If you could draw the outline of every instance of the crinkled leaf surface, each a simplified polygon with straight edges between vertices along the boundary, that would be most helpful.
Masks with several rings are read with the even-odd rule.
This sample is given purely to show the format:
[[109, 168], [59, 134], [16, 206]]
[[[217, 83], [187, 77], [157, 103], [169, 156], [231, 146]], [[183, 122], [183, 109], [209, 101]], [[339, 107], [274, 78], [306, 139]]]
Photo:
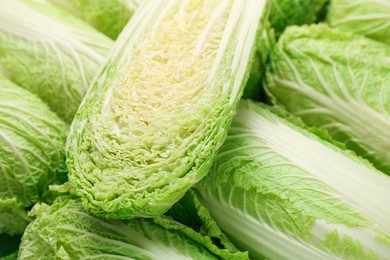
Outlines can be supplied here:
[[249, 251], [251, 257], [258, 259], [265, 257], [273, 259], [384, 259], [390, 255], [390, 226], [388, 200], [390, 193], [390, 178], [372, 167], [366, 162], [346, 151], [327, 143], [313, 134], [296, 126], [272, 113], [265, 107], [255, 103], [242, 100], [237, 114], [230, 129], [227, 139], [220, 151], [210, 172], [196, 187], [200, 195], [200, 200], [208, 209], [218, 224], [240, 248]]
[[[50, 259], [54, 258], [67, 259], [181, 259], [220, 259], [217, 254], [213, 254], [205, 247], [191, 237], [201, 235], [195, 232], [189, 232], [190, 228], [171, 219], [164, 217], [159, 217], [155, 219], [135, 219], [123, 222], [99, 218], [88, 215], [82, 207], [80, 200], [70, 200], [66, 199], [50, 206], [43, 204], [37, 204], [31, 212], [36, 218], [28, 227], [22, 239], [19, 254], [20, 259]], [[243, 259], [234, 257], [233, 253], [229, 259]]]
[[273, 50], [267, 74], [266, 90], [273, 101], [286, 107], [288, 111], [301, 117], [308, 125], [317, 126], [328, 130], [333, 138], [346, 144], [346, 146], [360, 155], [368, 159], [379, 169], [389, 174], [390, 170], [390, 110], [390, 46], [356, 35], [329, 28], [326, 24], [300, 27], [292, 27], [286, 30]]
[[44, 1], [14, 0], [16, 1], [0, 0], [0, 60], [3, 64], [10, 78], [19, 85], [37, 95], [49, 105], [61, 118], [70, 123], [91, 81], [112, 44], [110, 39], [82, 21]]
[[300, 25], [309, 24], [313, 23], [317, 21], [328, 0], [272, 0], [272, 6], [271, 11], [269, 19], [275, 31], [276, 36], [279, 36], [284, 30], [287, 26], [292, 25]]
[[329, 9], [327, 17], [327, 22], [333, 27], [337, 27], [341, 29], [359, 34], [365, 35], [365, 36], [385, 43], [390, 44], [390, 0], [357, 0], [353, 1], [345, 0], [332, 0]]
[[22, 204], [15, 199], [17, 198], [0, 198], [0, 233], [7, 234], [13, 236], [13, 235], [22, 234], [28, 224], [30, 220], [27, 216], [26, 211]]
[[97, 77], [80, 107], [72, 125], [67, 147], [67, 164], [69, 171], [70, 192], [81, 197], [85, 206], [94, 214], [115, 218], [148, 217], [162, 215], [208, 172], [217, 152], [224, 140], [243, 89], [255, 43], [256, 35], [267, 1], [200, 1], [159, 0], [149, 2], [138, 10], [122, 33], [114, 46], [107, 62]]
[[[65, 144], [68, 127], [46, 104], [34, 95], [5, 79], [0, 77], [0, 201], [0, 234], [4, 231], [10, 234], [20, 233], [26, 223], [26, 218], [23, 214], [24, 209], [43, 199], [47, 192], [48, 185], [62, 179], [59, 170], [63, 167], [65, 160]], [[14, 231], [10, 224], [16, 224]]]
[[[171, 217], [181, 224], [176, 224], [178, 230], [182, 230], [183, 233], [187, 233], [190, 237], [206, 247], [209, 250], [223, 259], [248, 259], [248, 255], [247, 252], [240, 252], [236, 247], [221, 230], [215, 221], [211, 216], [207, 208], [201, 204], [195, 192], [192, 189], [187, 192], [183, 198], [172, 206], [172, 208], [167, 211], [165, 215]], [[191, 228], [185, 229], [181, 228], [182, 224]], [[173, 226], [170, 222], [166, 222], [172, 226]]]

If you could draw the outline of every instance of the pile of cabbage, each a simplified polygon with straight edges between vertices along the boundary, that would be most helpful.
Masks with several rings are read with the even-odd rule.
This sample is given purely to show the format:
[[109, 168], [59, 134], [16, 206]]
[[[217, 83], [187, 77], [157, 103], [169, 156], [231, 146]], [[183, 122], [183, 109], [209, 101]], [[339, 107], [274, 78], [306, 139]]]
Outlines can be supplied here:
[[0, 0], [0, 259], [390, 259], [390, 91], [390, 0], [361, 0], [289, 0], [111, 0]]

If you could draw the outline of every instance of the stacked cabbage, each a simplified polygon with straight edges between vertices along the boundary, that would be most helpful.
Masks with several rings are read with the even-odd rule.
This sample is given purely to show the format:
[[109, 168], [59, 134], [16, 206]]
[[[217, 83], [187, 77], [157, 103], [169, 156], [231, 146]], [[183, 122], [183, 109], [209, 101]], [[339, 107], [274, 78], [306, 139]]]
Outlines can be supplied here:
[[[326, 14], [328, 1], [240, 0], [160, 0], [150, 1], [128, 0], [98, 1], [54, 0], [0, 0], [0, 71], [22, 87], [0, 78], [0, 168], [0, 242], [4, 233], [13, 234], [24, 232], [19, 252], [10, 255], [8, 259], [129, 259], [333, 259], [386, 259], [390, 254], [390, 209], [386, 200], [390, 195], [390, 178], [354, 153], [369, 159], [378, 169], [389, 173], [389, 115], [388, 96], [390, 51], [386, 40], [388, 33], [387, 1], [360, 0], [349, 3], [342, 0], [332, 0], [326, 20], [335, 30], [325, 25], [295, 26], [320, 21]], [[274, 103], [277, 108], [243, 100], [238, 104], [243, 92], [245, 97]], [[358, 32], [374, 40], [370, 40], [347, 31]], [[68, 136], [67, 126], [59, 117], [72, 125]], [[261, 87], [265, 83], [267, 100]], [[64, 168], [64, 149], [68, 174]], [[51, 2], [64, 9], [59, 9], [47, 2]]]

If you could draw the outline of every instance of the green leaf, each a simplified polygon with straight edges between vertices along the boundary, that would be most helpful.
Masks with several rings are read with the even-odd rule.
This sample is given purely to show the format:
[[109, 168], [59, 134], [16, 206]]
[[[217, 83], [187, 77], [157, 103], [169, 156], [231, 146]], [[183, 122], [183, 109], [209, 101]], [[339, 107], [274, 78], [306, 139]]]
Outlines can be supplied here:
[[327, 22], [333, 27], [337, 27], [341, 29], [363, 35], [369, 38], [389, 44], [390, 44], [390, 0], [361, 0], [357, 1], [341, 0], [332, 0], [328, 11]]
[[261, 31], [257, 41], [257, 47], [254, 56], [254, 58], [249, 76], [248, 81], [244, 90], [243, 97], [244, 98], [255, 100], [263, 100], [264, 98], [263, 84], [266, 68], [271, 50], [276, 41], [274, 31], [271, 27], [270, 23], [268, 22], [263, 30]]
[[22, 87], [35, 94], [47, 103], [53, 111], [57, 113], [63, 120], [70, 123], [91, 81], [112, 44], [111, 40], [82, 21], [44, 1], [14, 0], [16, 1], [0, 0], [0, 61], [4, 66], [10, 79]]
[[291, 25], [298, 25], [311, 24], [318, 21], [322, 12], [326, 5], [330, 1], [326, 0], [309, 0], [311, 1], [303, 0], [273, 0], [269, 20], [275, 30], [275, 35], [278, 37], [285, 29], [287, 27]]
[[17, 198], [0, 198], [0, 233], [10, 234], [11, 236], [23, 233], [30, 220], [27, 216], [26, 211], [22, 204], [15, 199]]
[[[49, 259], [53, 258], [68, 259], [80, 259], [84, 258], [109, 259], [221, 259], [197, 241], [201, 236], [184, 225], [165, 217], [160, 217], [153, 219], [143, 219], [139, 218], [128, 221], [114, 221], [88, 215], [82, 207], [80, 200], [69, 200], [64, 198], [51, 206], [44, 204], [37, 204], [29, 215], [36, 218], [28, 227], [22, 239], [19, 254], [20, 259]], [[243, 259], [234, 257], [224, 259]]]
[[266, 90], [274, 103], [283, 105], [290, 112], [302, 118], [304, 122], [311, 126], [317, 126], [327, 130], [333, 138], [346, 144], [347, 148], [353, 150], [359, 155], [368, 159], [379, 169], [390, 175], [390, 132], [386, 129], [390, 129], [390, 101], [390, 58], [390, 46], [353, 34], [329, 28], [325, 25], [312, 25], [314, 26], [291, 27], [281, 36], [271, 55], [271, 59], [267, 74]]
[[28, 220], [24, 208], [32, 206], [35, 202], [42, 201], [46, 197], [48, 190], [48, 185], [54, 183], [60, 183], [63, 178], [61, 170], [64, 166], [65, 156], [65, 143], [68, 130], [67, 126], [56, 114], [52, 112], [46, 104], [34, 95], [5, 79], [0, 77], [0, 193], [0, 233], [17, 234], [22, 232]]
[[115, 40], [118, 36], [140, 4], [146, 1], [138, 0], [83, 0], [84, 1], [76, 0], [50, 0], [48, 1], [66, 10], [72, 14], [86, 21], [98, 30]]
[[3, 257], [0, 257], [0, 260], [17, 260], [18, 258], [18, 250], [14, 251], [14, 252]]
[[[167, 211], [165, 215], [171, 217], [181, 224], [172, 225], [172, 222], [168, 222], [169, 225], [183, 232], [207, 248], [216, 255], [218, 255], [223, 259], [248, 259], [247, 252], [240, 252], [224, 233], [221, 230], [215, 221], [211, 216], [207, 208], [202, 205], [194, 191], [190, 189], [181, 200], [173, 205], [172, 208]], [[182, 229], [183, 224], [187, 227]], [[156, 219], [160, 219], [158, 216]]]
[[[209, 210], [211, 215], [223, 231], [227, 233], [235, 244], [242, 250], [248, 250], [252, 258], [266, 257], [270, 259], [331, 259], [335, 258], [350, 259], [384, 259], [390, 254], [390, 226], [388, 200], [390, 193], [390, 178], [377, 170], [363, 160], [340, 148], [324, 141], [315, 135], [270, 112], [267, 107], [251, 102], [242, 100], [226, 141], [221, 149], [209, 174], [196, 186], [200, 200]], [[335, 243], [335, 231], [339, 236], [339, 244]], [[355, 257], [360, 254], [360, 258]]]

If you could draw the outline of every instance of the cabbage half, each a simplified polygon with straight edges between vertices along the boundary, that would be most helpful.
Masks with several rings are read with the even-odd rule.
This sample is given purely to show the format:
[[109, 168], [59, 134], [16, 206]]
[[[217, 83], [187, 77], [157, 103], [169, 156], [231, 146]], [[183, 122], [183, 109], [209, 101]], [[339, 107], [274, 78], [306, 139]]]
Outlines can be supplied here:
[[342, 29], [364, 35], [375, 40], [390, 44], [390, 0], [357, 0], [353, 1], [347, 0], [332, 0], [328, 11], [327, 22], [333, 27], [338, 27]]
[[[35, 217], [24, 233], [19, 253], [19, 259], [144, 259], [159, 259], [163, 260], [170, 259], [248, 259], [248, 253], [239, 252], [235, 247], [232, 252], [222, 244], [215, 244], [209, 236], [201, 234], [202, 230], [198, 232], [182, 223], [165, 216], [148, 219], [139, 218], [123, 222], [104, 219], [88, 215], [82, 207], [80, 200], [63, 199], [50, 206], [43, 204], [36, 204], [29, 215]], [[192, 200], [187, 200], [177, 207], [184, 206], [193, 213], [193, 217], [200, 217], [196, 213], [196, 208], [188, 207]], [[215, 223], [209, 217], [206, 223], [216, 227]], [[204, 206], [200, 211], [205, 212]], [[219, 237], [214, 237], [218, 241]]]
[[196, 186], [200, 196], [200, 201], [207, 207], [221, 229], [229, 235], [239, 248], [249, 251], [253, 259], [320, 259], [387, 259], [390, 254], [390, 209], [388, 201], [390, 194], [390, 177], [374, 169], [371, 165], [350, 153], [327, 142], [315, 135], [272, 113], [264, 106], [243, 100], [231, 127], [226, 141], [221, 149], [209, 174]]
[[91, 81], [112, 44], [111, 40], [82, 21], [61, 10], [43, 1], [25, 0], [0, 0], [0, 60], [3, 64], [9, 78], [22, 87], [34, 93], [47, 103], [61, 118], [70, 123]]
[[255, 43], [257, 32], [267, 1], [250, 0], [200, 1], [159, 0], [149, 2], [138, 10], [115, 44], [109, 57], [79, 109], [73, 122], [67, 144], [67, 165], [69, 169], [70, 192], [81, 197], [85, 206], [94, 214], [115, 218], [149, 217], [161, 215], [183, 196], [185, 192], [206, 175], [218, 150], [223, 143], [243, 89]]
[[112, 39], [116, 39], [131, 17], [140, 4], [147, 0], [47, 0], [50, 2], [66, 10], [77, 17], [85, 20], [94, 27], [107, 35]]
[[65, 144], [67, 132], [67, 125], [52, 112], [46, 104], [34, 95], [7, 80], [0, 78], [0, 233], [6, 233], [12, 235], [22, 233], [29, 219], [26, 215], [25, 208], [31, 206], [45, 197], [49, 184], [65, 178], [60, 175], [64, 166], [65, 158]]
[[273, 102], [284, 105], [287, 110], [300, 117], [309, 125], [318, 126], [327, 130], [334, 138], [346, 144], [348, 148], [354, 150], [360, 155], [368, 159], [379, 169], [390, 174], [390, 50], [389, 46], [360, 36], [330, 28], [325, 25], [292, 27], [285, 31], [271, 55], [271, 61], [267, 71], [266, 89]]

